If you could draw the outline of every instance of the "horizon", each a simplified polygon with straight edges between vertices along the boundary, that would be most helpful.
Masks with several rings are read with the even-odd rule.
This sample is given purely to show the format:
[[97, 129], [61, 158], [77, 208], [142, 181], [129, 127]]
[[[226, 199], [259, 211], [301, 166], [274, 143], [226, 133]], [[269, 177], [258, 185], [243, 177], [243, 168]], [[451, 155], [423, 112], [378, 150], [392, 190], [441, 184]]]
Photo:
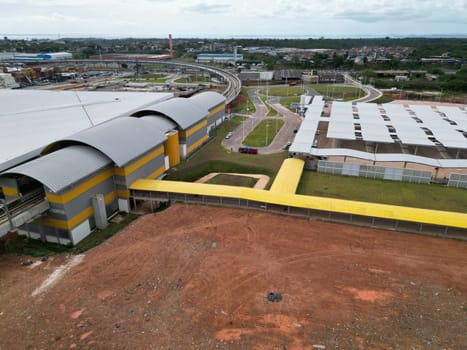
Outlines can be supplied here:
[[[196, 40], [194, 39], [221, 40], [231, 40], [240, 39], [249, 40], [260, 39], [283, 40], [305, 40], [309, 39], [316, 40], [335, 40], [358, 39], [382, 39], [386, 38], [393, 39], [414, 39], [418, 38], [449, 39], [462, 39], [467, 38], [467, 34], [457, 33], [449, 33], [441, 34], [433, 33], [431, 34], [423, 34], [419, 35], [411, 34], [404, 35], [400, 34], [392, 34], [370, 35], [365, 34], [345, 35], [321, 36], [301, 34], [291, 35], [238, 35], [233, 34], [220, 36], [209, 35], [201, 36], [189, 36], [187, 35], [177, 36], [171, 35], [174, 40], [181, 39]], [[169, 34], [161, 36], [157, 35], [151, 36], [126, 36], [115, 34], [91, 34], [78, 33], [62, 34], [40, 33], [25, 33], [21, 34], [11, 33], [0, 33], [0, 41], [5, 37], [11, 40], [52, 40], [75, 39], [102, 39], [107, 40], [130, 39], [167, 39]]]
[[234, 2], [226, 0], [153, 0], [116, 1], [102, 0], [96, 3], [92, 0], [24, 0], [19, 3], [15, 0], [0, 0], [3, 15], [0, 24], [0, 32], [14, 37], [24, 37], [41, 35], [53, 38], [82, 37], [139, 38], [151, 38], [166, 37], [169, 32], [176, 38], [279, 38], [310, 37], [314, 38], [397, 37], [467, 37], [467, 2], [463, 0], [382, 0], [378, 1], [332, 0], [312, 0], [306, 3], [301, 0], [239, 0]]

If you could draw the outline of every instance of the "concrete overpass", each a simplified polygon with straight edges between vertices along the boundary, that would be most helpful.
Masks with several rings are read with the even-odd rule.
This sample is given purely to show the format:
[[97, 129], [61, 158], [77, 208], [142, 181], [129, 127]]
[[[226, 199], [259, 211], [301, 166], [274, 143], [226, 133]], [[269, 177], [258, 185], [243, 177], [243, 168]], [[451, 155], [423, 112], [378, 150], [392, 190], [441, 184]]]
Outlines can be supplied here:
[[6, 204], [4, 199], [0, 199], [0, 237], [15, 229], [33, 219], [41, 215], [49, 209], [49, 205], [42, 190], [33, 192], [13, 202]]

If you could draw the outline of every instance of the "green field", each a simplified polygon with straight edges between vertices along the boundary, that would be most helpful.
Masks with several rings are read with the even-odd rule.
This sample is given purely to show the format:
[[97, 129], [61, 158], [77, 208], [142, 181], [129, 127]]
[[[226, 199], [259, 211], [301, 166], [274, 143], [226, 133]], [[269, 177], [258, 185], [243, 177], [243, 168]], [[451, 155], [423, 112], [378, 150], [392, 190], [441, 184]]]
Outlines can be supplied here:
[[344, 176], [327, 174], [309, 171], [304, 171], [299, 184], [297, 193], [299, 194], [353, 200], [422, 208], [448, 211], [467, 212], [466, 189], [448, 188], [441, 185], [429, 184], [418, 184], [395, 181], [369, 179], [360, 177]]
[[371, 103], [375, 103], [380, 104], [388, 103], [393, 101], [394, 100], [389, 97], [382, 95], [382, 96], [375, 100], [371, 101]]
[[258, 93], [263, 95], [276, 96], [297, 96], [301, 95], [305, 93], [305, 90], [301, 87], [295, 86], [291, 87], [287, 85], [283, 85], [285, 86], [272, 86], [268, 88], [268, 92], [266, 89], [261, 89]]
[[169, 171], [165, 179], [192, 182], [212, 172], [229, 173], [239, 173], [262, 174], [269, 175], [272, 182], [282, 163], [287, 157], [286, 151], [275, 154], [265, 155], [257, 154], [259, 155], [243, 154], [223, 148], [221, 143], [228, 131], [234, 130], [234, 124], [239, 123], [240, 118], [236, 117], [231, 120], [219, 126], [216, 130], [216, 134], [214, 138], [193, 155], [174, 168]]
[[182, 77], [175, 80], [176, 83], [203, 83], [210, 82], [210, 78], [209, 77], [205, 77], [201, 75], [190, 75], [186, 77]]
[[280, 104], [286, 108], [295, 112], [295, 111], [291, 109], [290, 105], [293, 103], [300, 103], [300, 96], [295, 96], [297, 97], [285, 97], [280, 99]]
[[264, 147], [270, 144], [276, 135], [283, 125], [284, 121], [280, 119], [276, 118], [275, 119], [265, 120], [261, 121], [258, 125], [245, 139], [243, 143], [248, 146], [255, 147]]
[[235, 117], [225, 120], [226, 121], [222, 125], [226, 132], [231, 132], [235, 130], [243, 121], [247, 119], [247, 117], [239, 116], [235, 116]]
[[249, 88], [244, 88], [243, 86], [241, 94], [241, 96], [246, 101], [238, 104], [233, 107], [231, 112], [234, 113], [248, 114], [252, 114], [256, 113], [256, 109], [248, 94]]
[[351, 86], [335, 85], [325, 85], [317, 84], [315, 85], [309, 85], [312, 89], [324, 96], [334, 98], [341, 98], [345, 101], [350, 101], [356, 99], [365, 95], [363, 91], [356, 87]]
[[169, 78], [170, 77], [165, 74], [159, 74], [155, 73], [157, 74], [147, 74], [139, 75], [135, 77], [137, 82], [156, 83], [165, 83]]
[[257, 183], [258, 179], [256, 178], [246, 176], [242, 176], [227, 174], [219, 174], [214, 177], [210, 179], [207, 183], [213, 184], [224, 185], [234, 186], [245, 187], [253, 188], [256, 183]]
[[263, 103], [266, 107], [268, 111], [267, 116], [273, 117], [278, 115], [278, 112], [270, 106], [267, 102], [267, 98], [265, 97], [260, 97]]

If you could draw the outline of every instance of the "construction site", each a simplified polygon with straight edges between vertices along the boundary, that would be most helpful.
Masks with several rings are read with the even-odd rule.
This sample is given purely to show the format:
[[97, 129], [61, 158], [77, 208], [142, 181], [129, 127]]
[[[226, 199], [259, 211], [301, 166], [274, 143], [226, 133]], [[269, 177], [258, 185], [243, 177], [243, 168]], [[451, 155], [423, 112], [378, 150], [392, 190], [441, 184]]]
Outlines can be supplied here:
[[[103, 244], [82, 255], [61, 255], [47, 259], [0, 255], [1, 280], [0, 335], [2, 347], [9, 349], [291, 349], [461, 349], [466, 347], [465, 321], [467, 284], [465, 242], [414, 235], [349, 225], [304, 220], [287, 216], [241, 209], [175, 204], [163, 212], [145, 215]], [[281, 301], [268, 301], [269, 293], [281, 294]]]
[[[467, 310], [467, 259], [465, 253], [467, 214], [461, 210], [439, 210], [300, 194], [296, 192], [304, 171], [314, 170], [325, 173], [457, 187], [466, 187], [466, 161], [465, 110], [458, 107], [426, 107], [334, 101], [326, 103], [321, 96], [302, 96], [301, 115], [287, 111], [300, 127], [284, 127], [293, 138], [288, 151], [284, 151], [278, 171], [255, 187], [205, 183], [204, 177], [191, 182], [165, 180], [165, 175], [187, 163], [214, 139], [225, 154], [241, 148], [242, 123], [226, 138], [216, 133], [230, 117], [228, 109], [240, 92], [241, 84], [237, 76], [221, 69], [173, 62], [180, 69], [200, 69], [219, 85], [212, 91], [197, 90], [183, 96], [169, 91], [151, 92], [133, 84], [134, 91], [82, 91], [82, 87], [71, 91], [0, 90], [0, 103], [6, 107], [0, 116], [6, 136], [0, 139], [0, 183], [1, 191], [0, 234], [5, 252], [19, 237], [67, 246], [68, 254], [40, 257], [0, 254], [0, 321], [0, 349], [255, 349], [466, 349], [465, 317]], [[119, 222], [130, 212], [140, 217], [91, 250], [72, 255], [72, 247], [95, 238], [93, 234]], [[94, 64], [122, 64], [135, 58], [102, 57]], [[267, 146], [254, 153], [239, 156], [262, 157]]]

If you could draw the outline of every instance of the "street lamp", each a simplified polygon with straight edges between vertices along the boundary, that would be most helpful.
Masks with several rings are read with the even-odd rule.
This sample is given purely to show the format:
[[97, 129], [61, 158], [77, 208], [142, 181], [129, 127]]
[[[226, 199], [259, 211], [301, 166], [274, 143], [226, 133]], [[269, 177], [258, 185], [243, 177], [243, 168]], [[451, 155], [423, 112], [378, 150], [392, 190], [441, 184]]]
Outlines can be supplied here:
[[265, 146], [267, 146], [268, 142], [268, 132], [269, 124], [270, 123], [266, 124], [266, 137]]

